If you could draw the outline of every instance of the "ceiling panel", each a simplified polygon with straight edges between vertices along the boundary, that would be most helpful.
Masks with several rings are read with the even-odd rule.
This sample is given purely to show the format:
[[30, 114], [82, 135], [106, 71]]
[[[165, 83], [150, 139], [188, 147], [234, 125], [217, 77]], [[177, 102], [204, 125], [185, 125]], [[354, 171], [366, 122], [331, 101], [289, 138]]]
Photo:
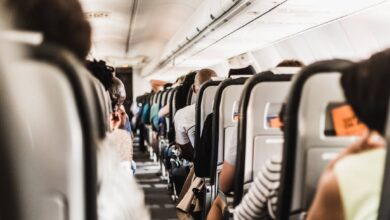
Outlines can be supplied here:
[[127, 34], [129, 29], [130, 13], [132, 2], [128, 0], [81, 0], [83, 8], [86, 13], [99, 15], [99, 13], [105, 13], [107, 16], [88, 17], [92, 27], [92, 40], [93, 44], [92, 53], [92, 57], [99, 59], [105, 59], [110, 56], [124, 56], [127, 40]]
[[[103, 17], [90, 17], [89, 19], [93, 28], [93, 45], [92, 56], [96, 58], [108, 60], [114, 65], [124, 65], [128, 59], [128, 64], [134, 65], [134, 60], [141, 60], [148, 63], [157, 62], [160, 57], [164, 47], [181, 26], [196, 9], [203, 0], [81, 0], [85, 12], [90, 13], [104, 12], [109, 16]], [[131, 15], [134, 4], [136, 5], [134, 16]], [[139, 57], [145, 57], [145, 59], [139, 59]], [[126, 50], [128, 45], [128, 52]], [[130, 31], [130, 37], [128, 36]]]

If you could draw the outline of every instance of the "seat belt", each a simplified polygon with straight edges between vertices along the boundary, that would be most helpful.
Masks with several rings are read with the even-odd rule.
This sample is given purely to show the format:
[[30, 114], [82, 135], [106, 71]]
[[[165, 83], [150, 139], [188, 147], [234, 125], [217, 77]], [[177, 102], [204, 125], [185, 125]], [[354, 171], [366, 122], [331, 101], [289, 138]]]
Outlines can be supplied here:
[[378, 220], [389, 220], [390, 218], [390, 113], [389, 111], [387, 118], [387, 122], [386, 129], [385, 133], [387, 150], [386, 155], [384, 174], [382, 188], [381, 196], [378, 214]]

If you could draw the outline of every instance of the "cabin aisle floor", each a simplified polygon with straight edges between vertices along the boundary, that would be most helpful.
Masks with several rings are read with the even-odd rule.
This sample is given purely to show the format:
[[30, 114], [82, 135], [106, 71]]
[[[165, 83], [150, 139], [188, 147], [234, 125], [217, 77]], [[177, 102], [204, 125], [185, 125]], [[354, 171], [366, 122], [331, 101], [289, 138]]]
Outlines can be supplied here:
[[149, 209], [151, 214], [152, 220], [177, 220], [175, 205], [172, 201], [169, 195], [166, 182], [162, 181], [158, 174], [160, 170], [159, 163], [154, 163], [149, 157], [149, 153], [142, 153], [137, 146], [136, 139], [134, 145], [134, 154], [133, 158], [137, 165], [136, 176], [138, 182], [144, 191], [146, 203]]

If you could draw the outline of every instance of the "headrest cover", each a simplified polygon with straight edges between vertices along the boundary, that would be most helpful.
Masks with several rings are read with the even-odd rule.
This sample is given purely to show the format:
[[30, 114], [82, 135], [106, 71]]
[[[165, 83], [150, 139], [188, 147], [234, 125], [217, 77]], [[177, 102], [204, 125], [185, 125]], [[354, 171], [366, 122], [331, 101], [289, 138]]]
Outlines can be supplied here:
[[244, 68], [238, 69], [231, 69], [229, 70], [228, 77], [230, 77], [234, 75], [252, 75], [256, 74], [256, 72], [254, 68], [252, 68], [254, 67], [250, 65]]

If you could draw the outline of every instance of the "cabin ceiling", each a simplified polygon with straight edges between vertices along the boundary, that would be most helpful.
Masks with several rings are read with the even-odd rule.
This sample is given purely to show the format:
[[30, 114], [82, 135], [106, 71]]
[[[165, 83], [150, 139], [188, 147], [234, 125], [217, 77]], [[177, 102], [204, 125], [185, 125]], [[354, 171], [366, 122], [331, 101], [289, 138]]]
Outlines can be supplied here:
[[91, 57], [98, 59], [103, 59], [116, 66], [128, 65], [140, 68], [159, 59], [164, 49], [163, 48], [203, 0], [81, 0], [83, 8], [92, 26], [93, 30], [92, 39], [93, 45], [91, 53]]
[[[91, 52], [92, 58], [103, 59], [115, 66], [121, 66], [126, 65], [134, 67], [141, 76], [150, 78], [183, 74], [190, 70], [218, 64], [242, 53], [259, 49], [295, 35], [299, 33], [346, 16], [372, 6], [390, 0], [295, 0], [242, 0], [242, 2], [251, 2], [250, 6], [236, 14], [227, 22], [208, 33], [180, 53], [175, 55], [174, 51], [182, 47], [191, 31], [196, 28], [197, 23], [210, 17], [210, 8], [217, 8], [232, 2], [229, 0], [81, 0], [84, 10], [88, 16], [93, 28], [93, 47]], [[207, 4], [209, 9], [204, 9]]]

